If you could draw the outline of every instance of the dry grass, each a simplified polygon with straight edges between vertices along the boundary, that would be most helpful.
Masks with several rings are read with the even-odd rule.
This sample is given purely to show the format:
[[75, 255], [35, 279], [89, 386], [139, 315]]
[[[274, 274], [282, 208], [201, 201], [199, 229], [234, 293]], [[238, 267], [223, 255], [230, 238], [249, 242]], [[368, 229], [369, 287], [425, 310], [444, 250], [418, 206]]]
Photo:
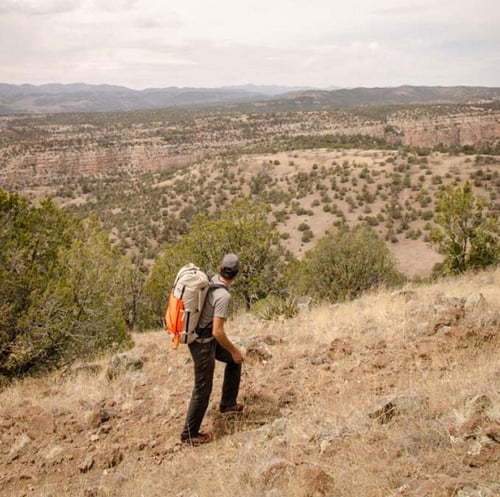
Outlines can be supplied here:
[[[163, 331], [136, 335], [133, 353], [145, 359], [142, 370], [124, 374], [111, 381], [105, 375], [109, 357], [96, 362], [99, 372], [84, 370], [18, 382], [0, 393], [1, 460], [0, 493], [5, 497], [27, 495], [38, 497], [87, 496], [270, 497], [341, 496], [345, 497], [428, 496], [494, 496], [500, 492], [499, 442], [485, 434], [500, 418], [500, 365], [498, 353], [500, 312], [500, 270], [408, 288], [395, 294], [383, 290], [342, 305], [315, 307], [286, 322], [264, 323], [249, 315], [238, 316], [228, 324], [234, 337], [272, 336], [280, 342], [267, 346], [273, 358], [263, 361], [249, 355], [243, 370], [241, 398], [248, 405], [245, 415], [234, 419], [220, 416], [216, 409], [222, 378], [222, 367], [217, 367], [213, 397], [203, 426], [216, 434], [214, 443], [199, 448], [181, 447], [177, 442], [191, 387], [191, 365], [187, 350], [172, 351]], [[451, 298], [465, 298], [481, 292], [487, 304], [467, 310], [454, 325], [434, 331], [440, 310], [450, 308]], [[493, 453], [484, 462], [471, 458], [485, 447]], [[14, 459], [11, 454], [24, 433], [29, 439]], [[96, 423], [96, 415], [106, 409], [111, 419]], [[84, 472], [82, 464], [89, 456], [94, 464]], [[484, 405], [483, 414], [478, 416], [478, 398]], [[53, 421], [54, 429], [45, 429], [47, 419]]]

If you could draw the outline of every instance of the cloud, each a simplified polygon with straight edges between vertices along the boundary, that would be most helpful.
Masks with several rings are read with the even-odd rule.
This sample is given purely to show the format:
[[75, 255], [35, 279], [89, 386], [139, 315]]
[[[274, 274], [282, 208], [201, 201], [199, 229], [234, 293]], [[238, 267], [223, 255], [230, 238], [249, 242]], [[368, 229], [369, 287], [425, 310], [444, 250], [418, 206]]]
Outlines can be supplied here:
[[420, 14], [428, 12], [430, 7], [430, 3], [406, 4], [399, 2], [397, 4], [393, 4], [385, 3], [386, 6], [372, 9], [371, 11], [374, 15], [387, 16], [404, 16], [416, 14]]
[[327, 0], [255, 0], [251, 2], [183, 0], [177, 3], [160, 0], [0, 0], [0, 63], [3, 81], [18, 83], [59, 81], [121, 84], [137, 88], [156, 86], [218, 86], [244, 83], [331, 86], [379, 86], [403, 83], [436, 84], [486, 84], [494, 86], [500, 84], [500, 30], [500, 7], [492, 0], [475, 0], [474, 4], [460, 0], [360, 0], [341, 4]]
[[91, 9], [95, 12], [101, 11], [110, 12], [124, 11], [128, 10], [132, 10], [138, 6], [138, 0], [94, 0], [91, 5]]
[[5, 14], [13, 13], [18, 14], [22, 14], [30, 16], [35, 16], [57, 14], [77, 10], [82, 2], [82, 0], [2, 0], [0, 7], [0, 13]]

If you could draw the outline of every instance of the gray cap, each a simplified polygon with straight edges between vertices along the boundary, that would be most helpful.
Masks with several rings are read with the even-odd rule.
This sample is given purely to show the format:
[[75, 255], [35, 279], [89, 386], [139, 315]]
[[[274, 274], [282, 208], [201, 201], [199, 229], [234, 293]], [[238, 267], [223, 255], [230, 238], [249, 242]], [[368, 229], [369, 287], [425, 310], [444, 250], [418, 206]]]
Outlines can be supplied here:
[[224, 256], [221, 266], [221, 275], [230, 279], [234, 278], [238, 272], [239, 268], [239, 259], [237, 255], [232, 253], [229, 253]]

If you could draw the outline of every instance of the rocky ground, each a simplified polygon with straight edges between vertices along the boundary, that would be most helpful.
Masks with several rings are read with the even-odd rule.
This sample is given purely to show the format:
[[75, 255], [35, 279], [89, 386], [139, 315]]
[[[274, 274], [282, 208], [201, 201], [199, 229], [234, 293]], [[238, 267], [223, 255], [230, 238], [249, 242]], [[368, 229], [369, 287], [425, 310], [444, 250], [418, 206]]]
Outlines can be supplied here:
[[167, 334], [160, 330], [135, 336], [135, 349], [88, 364], [77, 365], [42, 378], [27, 379], [6, 387], [0, 392], [0, 494], [5, 497], [115, 496], [240, 497], [268, 496], [395, 497], [492, 497], [500, 495], [500, 365], [498, 353], [500, 324], [500, 270], [424, 286], [409, 287], [395, 292], [382, 291], [342, 305], [315, 307], [302, 306], [299, 316], [287, 321], [264, 322], [249, 315], [237, 316], [227, 324], [231, 335], [247, 351], [240, 398], [247, 405], [243, 416], [224, 417], [216, 410], [223, 368], [217, 367], [214, 392], [203, 428], [213, 431], [215, 440], [204, 447], [181, 446], [178, 439], [192, 382], [190, 357], [186, 349], [171, 350]]

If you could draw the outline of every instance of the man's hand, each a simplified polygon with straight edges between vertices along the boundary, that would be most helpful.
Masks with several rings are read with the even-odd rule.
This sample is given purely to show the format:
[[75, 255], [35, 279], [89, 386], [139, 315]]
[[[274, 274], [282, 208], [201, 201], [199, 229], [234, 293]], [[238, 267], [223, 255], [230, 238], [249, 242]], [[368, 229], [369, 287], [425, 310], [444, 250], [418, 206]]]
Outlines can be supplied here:
[[234, 349], [231, 353], [232, 358], [235, 363], [239, 364], [243, 362], [245, 358], [244, 359], [244, 355], [241, 352], [237, 347], [234, 347]]

